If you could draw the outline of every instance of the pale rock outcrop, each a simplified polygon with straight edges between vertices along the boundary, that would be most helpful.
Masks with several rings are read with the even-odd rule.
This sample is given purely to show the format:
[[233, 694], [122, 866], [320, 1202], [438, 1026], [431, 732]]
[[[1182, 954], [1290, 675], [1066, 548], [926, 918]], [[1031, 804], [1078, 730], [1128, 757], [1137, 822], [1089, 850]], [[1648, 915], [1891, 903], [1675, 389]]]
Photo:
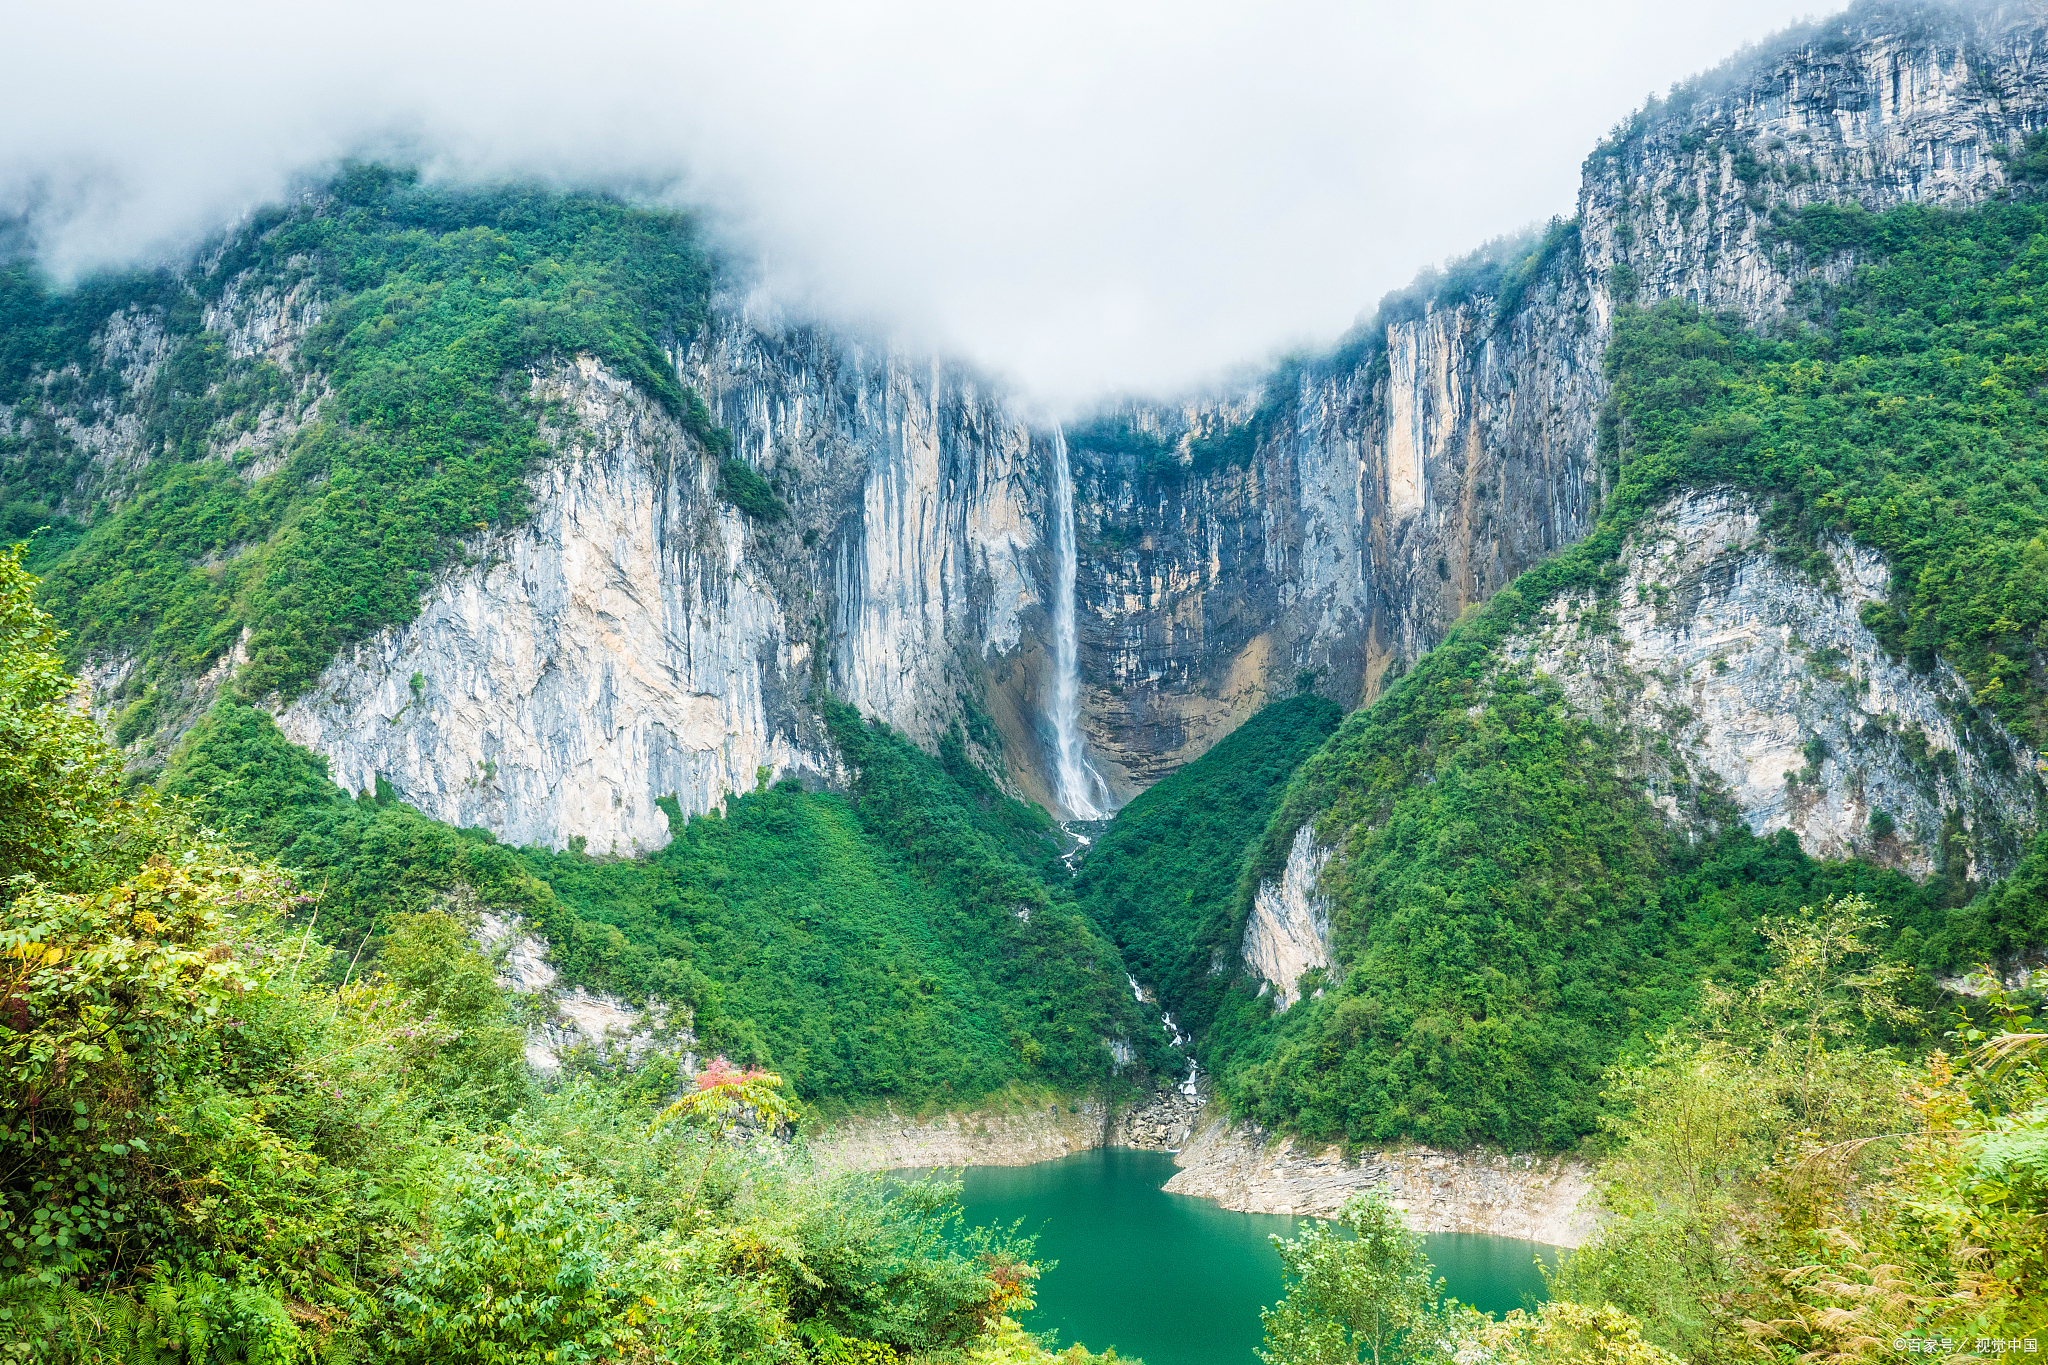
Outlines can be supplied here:
[[663, 1003], [651, 999], [644, 1009], [635, 1009], [617, 996], [593, 992], [579, 986], [562, 990], [558, 974], [548, 960], [548, 943], [514, 921], [486, 910], [475, 915], [476, 940], [498, 960], [498, 984], [519, 994], [542, 997], [547, 1006], [546, 1016], [531, 1028], [524, 1054], [530, 1067], [544, 1075], [559, 1071], [564, 1056], [573, 1049], [619, 1050], [632, 1060], [659, 1048], [679, 1052], [680, 1071], [686, 1076], [697, 1072], [696, 1037], [687, 1019], [677, 1021]]
[[1276, 1011], [1284, 1011], [1299, 999], [1299, 979], [1309, 970], [1327, 970], [1331, 964], [1329, 902], [1320, 889], [1320, 878], [1334, 851], [1317, 843], [1312, 824], [1305, 823], [1297, 830], [1281, 877], [1264, 881], [1257, 889], [1243, 935], [1241, 957], [1248, 972], [1263, 981], [1276, 993]]
[[239, 359], [265, 358], [288, 370], [296, 368], [301, 347], [309, 331], [319, 323], [325, 312], [316, 277], [308, 274], [282, 290], [273, 286], [249, 288], [246, 276], [229, 281], [218, 298], [208, 304], [203, 312], [204, 326], [222, 338], [229, 356]]
[[[1566, 594], [1548, 605], [1535, 628], [1504, 643], [1500, 654], [1554, 678], [1578, 712], [1631, 733], [1653, 796], [1675, 818], [1692, 818], [1677, 796], [1698, 782], [1724, 789], [1749, 827], [1759, 835], [1789, 828], [1815, 857], [1869, 855], [1922, 877], [1936, 869], [1946, 827], [1961, 831], [1973, 876], [2006, 872], [2039, 820], [2043, 797], [2039, 756], [1970, 704], [1968, 688], [1947, 666], [1925, 675], [1888, 656], [1858, 613], [1863, 603], [1885, 600], [1889, 579], [1881, 556], [1844, 542], [1831, 545], [1834, 581], [1820, 584], [1776, 555], [1755, 499], [1725, 490], [1679, 497], [1646, 520], [1621, 553], [1625, 576], [1604, 611], [1591, 594]], [[1896, 828], [1879, 838], [1871, 821], [1888, 815]]]
[[[2048, 123], [2048, 84], [2043, 81], [2048, 17], [2037, 4], [1863, 3], [1708, 73], [1624, 126], [1588, 158], [1581, 202], [1587, 268], [1611, 284], [1614, 267], [1627, 266], [1647, 298], [1685, 298], [1709, 307], [1737, 309], [1754, 322], [1777, 314], [1807, 271], [1792, 249], [1774, 243], [1767, 232], [1773, 210], [1849, 202], [1874, 211], [1911, 203], [1958, 205], [1979, 202], [2007, 185], [2000, 149], [2015, 147]], [[1853, 262], [1834, 262], [1838, 276]]]

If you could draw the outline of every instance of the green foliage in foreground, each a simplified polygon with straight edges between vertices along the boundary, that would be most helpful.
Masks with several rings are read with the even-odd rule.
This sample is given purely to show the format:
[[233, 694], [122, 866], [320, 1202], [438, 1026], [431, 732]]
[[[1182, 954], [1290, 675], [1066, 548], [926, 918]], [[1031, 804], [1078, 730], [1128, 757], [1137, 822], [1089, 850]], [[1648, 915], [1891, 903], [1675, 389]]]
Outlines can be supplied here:
[[1195, 761], [1158, 782], [1123, 808], [1086, 854], [1074, 883], [1077, 899], [1090, 916], [1115, 938], [1131, 971], [1162, 994], [1189, 1032], [1198, 1035], [1206, 1030], [1228, 981], [1210, 970], [1213, 954], [1228, 951], [1235, 939], [1238, 880], [1245, 851], [1260, 836], [1295, 767], [1334, 731], [1342, 714], [1332, 701], [1306, 694], [1264, 708]]
[[[598, 355], [722, 450], [700, 401], [680, 385], [665, 351], [702, 323], [710, 269], [689, 217], [635, 209], [609, 197], [518, 187], [470, 191], [420, 187], [409, 176], [367, 166], [345, 173], [312, 203], [262, 218], [232, 238], [212, 267], [176, 284], [152, 277], [130, 288], [135, 304], [156, 309], [172, 345], [151, 387], [126, 399], [141, 421], [143, 472], [113, 510], [96, 509], [85, 534], [46, 571], [45, 600], [72, 634], [76, 658], [121, 651], [141, 656], [154, 683], [200, 673], [249, 632], [239, 685], [253, 695], [302, 689], [341, 647], [382, 626], [412, 618], [426, 583], [464, 535], [526, 514], [525, 473], [547, 447], [528, 396], [528, 367], [581, 352]], [[0, 392], [17, 401], [25, 435], [0, 448], [0, 504], [51, 506], [77, 498], [85, 456], [42, 430], [34, 367], [77, 356], [82, 313], [107, 304], [104, 288], [69, 297], [49, 292], [26, 267], [11, 267], [0, 295], [13, 328]], [[203, 305], [232, 305], [265, 288], [319, 297], [323, 314], [302, 348], [314, 385], [262, 358], [235, 358], [221, 333], [201, 328]], [[310, 422], [286, 443], [281, 466], [262, 475], [220, 455], [241, 434], [278, 421]]]
[[1611, 1073], [1606, 1155], [1596, 1176], [1607, 1217], [1590, 1243], [1564, 1260], [1550, 1287], [1558, 1298], [1631, 1312], [1649, 1339], [1694, 1365], [1730, 1365], [1736, 1361], [1875, 1361], [1899, 1338], [1955, 1338], [1961, 1353], [1977, 1338], [2035, 1338], [2048, 1331], [2048, 1178], [2048, 1039], [2021, 1008], [1994, 995], [1976, 1025], [1961, 1017], [1942, 1049], [1917, 1062], [1865, 1043], [1868, 1018], [1898, 1011], [1891, 989], [1898, 973], [1873, 952], [1868, 906], [1851, 900], [1822, 905], [1764, 926], [1770, 962], [1750, 990], [1705, 990], [1699, 1012], [1659, 1039], [1653, 1055]]
[[1043, 815], [1002, 797], [951, 742], [938, 760], [834, 703], [829, 720], [856, 777], [849, 797], [807, 793], [793, 783], [729, 800], [726, 811], [692, 819], [664, 851], [640, 861], [501, 847], [482, 832], [453, 830], [384, 795], [352, 798], [328, 781], [323, 760], [290, 744], [260, 710], [223, 701], [194, 730], [167, 767], [162, 784], [321, 894], [320, 934], [351, 954], [386, 931], [394, 917], [469, 897], [527, 920], [550, 940], [554, 962], [571, 980], [693, 1009], [699, 1039], [741, 1061], [775, 1065], [809, 1101], [970, 1101], [1013, 1084], [1082, 1087], [1110, 1080], [1104, 1037], [1156, 1037], [1124, 987], [1119, 956], [1073, 907]]
[[1744, 991], [1703, 982], [1698, 1008], [1639, 1061], [1612, 1067], [1597, 1188], [1603, 1215], [1591, 1239], [1548, 1274], [1549, 1301], [1499, 1320], [1443, 1302], [1420, 1240], [1378, 1193], [1352, 1200], [1331, 1224], [1278, 1244], [1286, 1271], [1286, 1296], [1264, 1314], [1268, 1365], [1714, 1365], [1884, 1361], [1909, 1339], [2009, 1344], [2048, 1331], [2048, 1080], [2048, 1039], [2014, 1003], [1996, 994], [1948, 1035], [1956, 1051], [1935, 1050], [1917, 1063], [1867, 1041], [1873, 1023], [1916, 1017], [1894, 992], [1907, 970], [1878, 953], [1869, 902], [1850, 895], [1760, 923], [1760, 973]]
[[[0, 724], [20, 746], [3, 792], [12, 837], [0, 853], [0, 1361], [68, 1364], [381, 1361], [468, 1365], [625, 1360], [651, 1365], [784, 1365], [925, 1360], [1050, 1365], [1003, 1314], [1030, 1306], [1030, 1245], [996, 1231], [960, 1229], [955, 1186], [823, 1173], [764, 1135], [727, 1141], [737, 1109], [773, 1117], [775, 1077], [710, 1067], [690, 1085], [665, 1057], [610, 1085], [578, 1071], [543, 1093], [522, 1066], [523, 1020], [457, 917], [437, 911], [391, 917], [375, 969], [343, 968], [303, 922], [311, 900], [275, 864], [253, 865], [194, 827], [177, 803], [117, 796], [118, 763], [51, 698], [51, 623], [34, 610], [16, 549], [0, 558]], [[707, 1093], [730, 1084], [737, 1104]]]
[[1376, 1189], [1349, 1199], [1330, 1223], [1313, 1224], [1297, 1239], [1271, 1238], [1281, 1256], [1287, 1292], [1276, 1306], [1261, 1311], [1266, 1336], [1259, 1357], [1269, 1365], [1336, 1365], [1362, 1361], [1382, 1365], [1400, 1361], [1450, 1360], [1441, 1345], [1450, 1334], [1440, 1279], [1435, 1277], [1420, 1235], [1410, 1230], [1383, 1190]]
[[1751, 928], [1761, 917], [1852, 890], [1866, 894], [1892, 922], [1891, 953], [1932, 972], [2048, 938], [2048, 913], [2033, 894], [2046, 852], [2030, 854], [2014, 891], [1993, 890], [1966, 907], [1959, 877], [1921, 887], [1865, 866], [1816, 864], [1786, 837], [1754, 840], [1705, 793], [1698, 809], [1727, 832], [1696, 844], [1677, 838], [1622, 768], [1621, 736], [1569, 712], [1551, 685], [1507, 666], [1493, 647], [1561, 591], [1606, 592], [1619, 578], [1618, 550], [1646, 513], [1687, 487], [1739, 485], [1772, 499], [1777, 537], [1827, 573], [1817, 536], [1841, 531], [1888, 554], [1896, 597], [1868, 620], [1875, 633], [1920, 665], [1951, 660], [1974, 687], [1980, 711], [2037, 734], [2040, 692], [2026, 673], [2048, 626], [2048, 408], [2048, 330], [2033, 281], [2048, 263], [2048, 206], [2001, 204], [1963, 213], [1905, 209], [1879, 217], [1818, 209], [1780, 229], [1815, 250], [1853, 244], [1868, 260], [1842, 288], [1812, 292], [1808, 319], [1768, 338], [1677, 304], [1621, 314], [1607, 362], [1615, 390], [1603, 445], [1618, 481], [1593, 536], [1518, 579], [1301, 767], [1252, 862], [1255, 874], [1276, 872], [1304, 820], [1345, 851], [1327, 876], [1341, 985], [1276, 1019], [1241, 986], [1225, 1000], [1209, 1048], [1230, 1100], [1247, 1114], [1318, 1137], [1564, 1147], [1591, 1130], [1601, 1109], [1599, 1077], [1625, 1047], [1683, 1015], [1701, 975], [1746, 981], [1757, 971]]

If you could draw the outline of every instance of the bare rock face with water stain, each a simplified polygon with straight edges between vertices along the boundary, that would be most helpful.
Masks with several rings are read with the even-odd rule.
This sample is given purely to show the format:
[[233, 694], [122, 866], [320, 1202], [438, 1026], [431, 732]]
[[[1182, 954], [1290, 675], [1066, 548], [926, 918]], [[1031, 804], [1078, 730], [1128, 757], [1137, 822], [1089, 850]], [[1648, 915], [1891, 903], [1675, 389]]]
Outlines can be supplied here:
[[1329, 901], [1320, 888], [1320, 878], [1334, 851], [1317, 843], [1312, 825], [1305, 823], [1296, 833], [1282, 874], [1259, 885], [1243, 932], [1241, 956], [1245, 970], [1274, 992], [1276, 1012], [1283, 1012], [1300, 998], [1299, 980], [1307, 972], [1332, 966]]

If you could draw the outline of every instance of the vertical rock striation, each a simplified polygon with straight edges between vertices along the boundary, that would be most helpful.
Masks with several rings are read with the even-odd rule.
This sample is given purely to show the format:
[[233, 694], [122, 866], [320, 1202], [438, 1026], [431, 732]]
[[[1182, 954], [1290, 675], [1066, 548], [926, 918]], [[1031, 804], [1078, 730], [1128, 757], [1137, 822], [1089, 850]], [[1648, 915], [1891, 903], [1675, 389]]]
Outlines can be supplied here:
[[[1773, 214], [1822, 202], [1972, 204], [2004, 188], [1999, 150], [2048, 125], [2048, 23], [2032, 5], [1864, 4], [1712, 71], [1627, 121], [1587, 159], [1576, 212], [1526, 251], [1483, 255], [1384, 303], [1374, 320], [1327, 354], [1284, 365], [1248, 390], [1176, 403], [1128, 403], [1071, 432], [1078, 729], [1114, 803], [1200, 753], [1257, 708], [1308, 684], [1347, 704], [1369, 700], [1476, 602], [1591, 528], [1600, 503], [1601, 364], [1618, 301], [1681, 298], [1768, 319], [1810, 276], [1853, 263], [1809, 263], [1770, 236]], [[327, 754], [340, 781], [359, 789], [382, 779], [430, 814], [522, 841], [648, 851], [669, 837], [664, 797], [691, 814], [763, 779], [832, 780], [832, 761], [808, 699], [824, 687], [929, 746], [953, 726], [1022, 794], [1053, 804], [1058, 747], [1050, 687], [1057, 585], [1055, 438], [971, 370], [774, 315], [733, 293], [675, 361], [748, 465], [775, 488], [789, 515], [755, 522], [720, 498], [724, 460], [587, 358], [535, 375], [536, 395], [570, 407], [526, 526], [480, 536], [432, 589], [419, 619], [355, 647], [280, 717], [293, 737]], [[228, 289], [205, 319], [234, 355], [266, 356], [288, 372], [323, 303], [314, 291], [275, 296]], [[164, 355], [161, 327], [123, 313], [97, 339], [101, 362], [146, 387]], [[109, 469], [136, 455], [135, 413], [117, 406], [69, 416], [77, 442]], [[301, 372], [289, 422], [312, 420], [318, 385]]]
[[1276, 992], [1276, 1011], [1283, 1012], [1300, 998], [1300, 978], [1310, 970], [1327, 969], [1331, 963], [1329, 902], [1320, 890], [1320, 878], [1334, 851], [1318, 845], [1312, 825], [1305, 822], [1296, 832], [1282, 876], [1259, 885], [1243, 935], [1241, 955], [1246, 970]]

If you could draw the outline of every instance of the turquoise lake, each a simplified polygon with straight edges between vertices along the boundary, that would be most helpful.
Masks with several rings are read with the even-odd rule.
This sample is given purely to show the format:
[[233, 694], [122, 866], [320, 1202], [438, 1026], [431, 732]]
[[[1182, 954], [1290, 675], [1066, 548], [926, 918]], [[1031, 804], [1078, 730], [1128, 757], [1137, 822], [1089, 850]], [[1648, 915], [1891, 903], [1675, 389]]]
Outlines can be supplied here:
[[[1146, 1365], [1256, 1365], [1261, 1333], [1259, 1310], [1280, 1297], [1281, 1265], [1268, 1236], [1291, 1235], [1305, 1219], [1227, 1212], [1208, 1200], [1165, 1193], [1161, 1187], [1176, 1171], [1171, 1154], [1102, 1148], [1064, 1159], [1021, 1167], [973, 1167], [961, 1172], [968, 1222], [1007, 1225], [1023, 1219], [1023, 1233], [1038, 1235], [1037, 1258], [1059, 1264], [1038, 1283], [1037, 1309], [1021, 1319], [1033, 1332], [1055, 1331], [1060, 1348], [1077, 1341], [1097, 1352], [1113, 1344], [1121, 1356], [1142, 1358]], [[1552, 1262], [1553, 1250], [1527, 1241], [1472, 1234], [1440, 1234], [1427, 1237], [1427, 1250], [1451, 1296], [1497, 1315], [1543, 1294], [1536, 1256]]]

